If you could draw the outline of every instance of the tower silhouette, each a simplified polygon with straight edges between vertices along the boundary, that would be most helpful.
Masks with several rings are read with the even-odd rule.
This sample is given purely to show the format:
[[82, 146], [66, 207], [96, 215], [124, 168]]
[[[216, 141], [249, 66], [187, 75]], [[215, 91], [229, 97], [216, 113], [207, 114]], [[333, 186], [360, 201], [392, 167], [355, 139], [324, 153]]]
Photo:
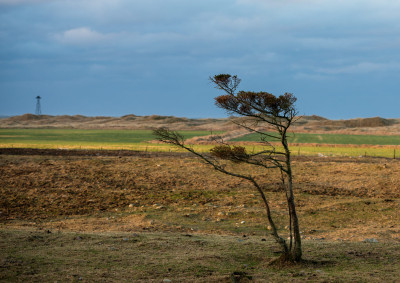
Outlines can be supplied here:
[[37, 115], [41, 115], [41, 108], [40, 101], [41, 97], [39, 96], [37, 96], [36, 99], [37, 99], [36, 108], [35, 114]]

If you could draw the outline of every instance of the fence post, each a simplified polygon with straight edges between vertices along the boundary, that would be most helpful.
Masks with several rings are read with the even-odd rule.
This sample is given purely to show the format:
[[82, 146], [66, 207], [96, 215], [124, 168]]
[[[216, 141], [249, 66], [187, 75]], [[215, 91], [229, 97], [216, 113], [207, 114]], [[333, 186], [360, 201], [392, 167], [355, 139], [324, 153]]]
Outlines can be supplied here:
[[396, 149], [394, 147], [393, 159], [396, 159]]

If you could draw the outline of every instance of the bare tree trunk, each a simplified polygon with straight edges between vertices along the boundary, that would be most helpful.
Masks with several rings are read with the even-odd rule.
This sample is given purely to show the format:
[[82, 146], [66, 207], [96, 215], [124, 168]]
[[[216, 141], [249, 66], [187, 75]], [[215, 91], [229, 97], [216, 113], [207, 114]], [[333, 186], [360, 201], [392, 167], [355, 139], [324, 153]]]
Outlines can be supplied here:
[[292, 177], [290, 174], [289, 179], [289, 195], [288, 204], [290, 208], [291, 217], [293, 234], [294, 238], [294, 245], [292, 250], [291, 251], [291, 256], [294, 261], [300, 261], [302, 258], [301, 237], [298, 219], [296, 211], [294, 198], [293, 194], [292, 183]]
[[[288, 205], [290, 216], [290, 228], [293, 233], [294, 241], [294, 246], [290, 248], [290, 256], [291, 260], [297, 261], [301, 261], [302, 257], [301, 237], [298, 218], [297, 216], [294, 197], [293, 190], [293, 177], [291, 165], [291, 154], [288, 146], [286, 134], [287, 127], [281, 132], [282, 140], [282, 144], [285, 150], [286, 164], [286, 174], [288, 179], [287, 198]], [[292, 237], [290, 240], [292, 241]]]
[[[226, 94], [215, 98], [216, 105], [232, 114], [237, 114], [245, 119], [234, 123], [251, 132], [259, 134], [262, 143], [269, 148], [256, 153], [248, 154], [245, 147], [239, 146], [231, 146], [221, 141], [221, 145], [217, 146], [210, 150], [213, 157], [198, 153], [184, 143], [184, 137], [175, 131], [171, 131], [166, 128], [161, 128], [154, 131], [157, 139], [163, 142], [175, 145], [185, 149], [202, 159], [216, 170], [222, 173], [250, 181], [257, 188], [266, 208], [268, 221], [271, 227], [271, 233], [284, 252], [278, 261], [301, 261], [302, 255], [301, 238], [293, 191], [293, 179], [291, 165], [291, 155], [287, 140], [287, 132], [292, 122], [296, 121], [297, 111], [295, 107], [296, 98], [290, 93], [286, 93], [278, 97], [270, 93], [264, 92], [254, 92], [236, 91], [240, 81], [239, 77], [226, 74], [221, 74], [210, 78], [219, 90], [223, 90]], [[282, 189], [287, 198], [290, 233], [289, 243], [280, 236], [272, 218], [269, 204], [263, 191], [252, 175], [244, 175], [230, 171], [213, 158], [225, 159], [235, 163], [245, 163], [256, 166], [260, 166], [266, 169], [279, 169], [281, 174]], [[268, 141], [269, 137], [275, 141], [280, 140], [284, 150], [278, 150]], [[259, 125], [265, 125], [265, 130], [260, 130]], [[268, 133], [272, 129], [274, 134]]]

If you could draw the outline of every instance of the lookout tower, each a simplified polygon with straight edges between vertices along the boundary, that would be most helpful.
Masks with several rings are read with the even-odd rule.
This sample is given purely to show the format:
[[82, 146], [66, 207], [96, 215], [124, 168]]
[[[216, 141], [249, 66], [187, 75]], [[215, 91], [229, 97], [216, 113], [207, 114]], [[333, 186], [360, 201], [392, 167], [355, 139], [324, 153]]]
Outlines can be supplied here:
[[39, 96], [37, 96], [36, 99], [37, 99], [36, 108], [35, 114], [37, 115], [41, 115], [41, 108], [40, 101], [41, 97]]

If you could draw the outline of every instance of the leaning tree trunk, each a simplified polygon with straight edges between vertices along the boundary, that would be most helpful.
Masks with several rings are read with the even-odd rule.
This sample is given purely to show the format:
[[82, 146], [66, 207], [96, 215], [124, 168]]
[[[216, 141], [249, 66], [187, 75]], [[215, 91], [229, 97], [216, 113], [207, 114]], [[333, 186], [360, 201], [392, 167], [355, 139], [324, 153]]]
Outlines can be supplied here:
[[286, 255], [288, 260], [295, 261], [301, 261], [302, 257], [301, 235], [300, 232], [299, 223], [296, 211], [295, 202], [293, 191], [293, 178], [291, 164], [291, 155], [287, 141], [286, 131], [290, 124], [281, 132], [282, 140], [281, 140], [285, 151], [286, 165], [287, 187], [286, 195], [288, 204], [290, 220], [290, 229], [291, 233], [290, 237], [290, 241], [292, 241], [292, 232], [293, 234], [294, 245], [290, 244], [290, 249], [289, 254]]
[[[214, 157], [238, 163], [245, 163], [262, 167], [266, 169], [279, 168], [281, 175], [282, 186], [287, 198], [290, 222], [290, 239], [289, 246], [285, 239], [279, 236], [276, 226], [272, 218], [270, 208], [264, 193], [252, 176], [244, 175], [228, 171], [219, 163], [185, 145], [183, 136], [176, 132], [163, 128], [153, 131], [159, 141], [175, 145], [185, 149], [201, 158], [216, 170], [228, 175], [248, 180], [253, 183], [259, 192], [266, 207], [268, 220], [270, 224], [273, 236], [283, 250], [282, 259], [286, 261], [300, 261], [302, 256], [301, 239], [298, 219], [295, 206], [290, 155], [286, 133], [297, 114], [295, 103], [297, 99], [290, 93], [286, 93], [278, 97], [270, 93], [264, 92], [256, 92], [236, 91], [240, 81], [239, 77], [226, 74], [221, 74], [210, 78], [219, 90], [223, 90], [226, 94], [215, 98], [216, 105], [231, 114], [237, 114], [241, 117], [245, 118], [242, 122], [234, 123], [251, 132], [259, 134], [262, 142], [267, 146], [273, 148], [250, 154], [246, 153], [245, 147], [231, 147], [222, 142], [220, 146], [214, 147], [211, 151]], [[275, 142], [280, 138], [285, 151], [277, 150], [267, 139], [272, 137]], [[260, 125], [266, 125], [265, 132], [258, 129]], [[277, 135], [267, 133], [272, 128]]]
[[290, 252], [291, 252], [290, 256], [291, 260], [297, 261], [301, 261], [302, 257], [301, 237], [300, 232], [298, 219], [296, 211], [295, 203], [294, 198], [292, 187], [292, 176], [288, 174], [289, 181], [288, 182], [288, 190], [289, 192], [288, 205], [290, 209], [291, 226], [292, 228], [294, 240], [294, 246], [292, 247]]

